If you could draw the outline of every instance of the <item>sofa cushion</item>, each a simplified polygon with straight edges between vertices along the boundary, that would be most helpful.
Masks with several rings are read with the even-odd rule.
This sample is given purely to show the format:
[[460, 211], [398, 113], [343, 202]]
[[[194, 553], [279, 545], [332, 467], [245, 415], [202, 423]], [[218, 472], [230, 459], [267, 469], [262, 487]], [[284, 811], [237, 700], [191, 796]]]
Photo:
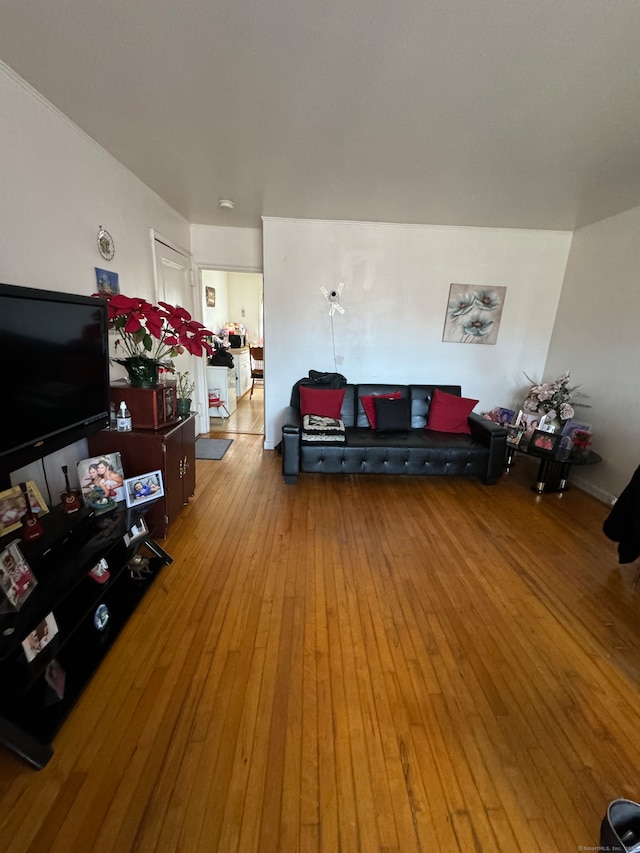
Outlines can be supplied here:
[[377, 423], [375, 406], [374, 402], [376, 398], [393, 399], [398, 399], [402, 396], [399, 390], [391, 393], [384, 393], [368, 395], [362, 395], [360, 399], [372, 429], [376, 429]]
[[346, 439], [344, 422], [338, 419], [311, 414], [303, 416], [301, 439], [302, 441], [320, 443], [344, 443]]
[[468, 416], [479, 401], [446, 393], [437, 388], [433, 391], [426, 428], [433, 431], [454, 433], [471, 434], [471, 430], [468, 424]]
[[391, 397], [375, 397], [374, 402], [377, 432], [399, 432], [411, 430], [411, 408], [409, 398]]
[[312, 414], [339, 419], [342, 405], [345, 394], [345, 389], [321, 389], [302, 386], [300, 388], [300, 410], [302, 416]]

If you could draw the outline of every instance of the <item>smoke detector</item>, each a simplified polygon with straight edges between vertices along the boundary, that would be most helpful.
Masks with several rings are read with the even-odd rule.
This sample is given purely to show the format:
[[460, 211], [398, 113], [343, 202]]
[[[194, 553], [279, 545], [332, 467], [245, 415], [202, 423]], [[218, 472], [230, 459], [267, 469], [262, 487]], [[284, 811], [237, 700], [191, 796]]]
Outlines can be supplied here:
[[235, 204], [232, 200], [226, 199], [223, 199], [219, 200], [219, 207], [223, 209], [227, 209], [231, 210], [235, 208]]

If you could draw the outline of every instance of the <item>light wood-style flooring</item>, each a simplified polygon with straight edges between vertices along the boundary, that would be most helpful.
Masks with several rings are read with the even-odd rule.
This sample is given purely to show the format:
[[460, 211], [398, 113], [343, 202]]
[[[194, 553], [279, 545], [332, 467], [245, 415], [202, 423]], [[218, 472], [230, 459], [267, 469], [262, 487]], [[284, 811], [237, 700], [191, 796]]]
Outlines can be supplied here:
[[262, 385], [256, 385], [251, 398], [248, 392], [238, 400], [236, 409], [229, 418], [210, 417], [210, 432], [217, 434], [223, 432], [234, 434], [240, 433], [258, 435], [264, 434], [264, 391]]
[[537, 496], [528, 489], [536, 471], [524, 457], [496, 487], [485, 487], [476, 479], [303, 475], [296, 487], [282, 484], [278, 453], [263, 450], [261, 436], [237, 435], [222, 461], [197, 461], [197, 493], [162, 543], [176, 560], [157, 579], [55, 740], [55, 756], [43, 771], [34, 771], [8, 752], [0, 751], [0, 843], [3, 853], [292, 853], [298, 851], [357, 853], [555, 853], [596, 848], [600, 821], [610, 798], [640, 796], [640, 591], [634, 585], [635, 566], [618, 566], [616, 548], [600, 531], [609, 508], [575, 488], [561, 496]]

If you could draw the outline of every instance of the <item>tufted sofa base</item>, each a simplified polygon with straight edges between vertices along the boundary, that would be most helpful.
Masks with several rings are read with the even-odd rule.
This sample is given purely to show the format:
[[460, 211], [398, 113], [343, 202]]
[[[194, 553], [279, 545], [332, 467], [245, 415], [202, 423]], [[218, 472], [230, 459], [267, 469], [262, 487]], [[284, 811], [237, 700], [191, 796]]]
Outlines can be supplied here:
[[[506, 446], [506, 429], [473, 413], [469, 419], [472, 435], [436, 432], [425, 429], [431, 395], [435, 387], [460, 395], [460, 386], [432, 386], [363, 385], [348, 386], [341, 415], [346, 427], [346, 440], [344, 444], [307, 444], [301, 440], [300, 411], [290, 406], [285, 412], [283, 428], [283, 476], [286, 483], [295, 484], [299, 473], [320, 473], [477, 476], [489, 485], [496, 484], [502, 472]], [[385, 393], [397, 389], [411, 399], [412, 427], [409, 431], [397, 433], [379, 433], [369, 428], [360, 400], [360, 394]]]

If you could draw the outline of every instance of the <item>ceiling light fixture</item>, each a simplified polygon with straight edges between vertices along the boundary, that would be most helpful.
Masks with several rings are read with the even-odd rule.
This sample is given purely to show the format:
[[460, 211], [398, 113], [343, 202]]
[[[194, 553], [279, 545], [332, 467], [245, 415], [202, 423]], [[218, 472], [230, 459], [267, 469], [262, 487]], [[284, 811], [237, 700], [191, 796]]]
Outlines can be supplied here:
[[235, 204], [232, 200], [226, 199], [223, 199], [219, 200], [219, 207], [223, 209], [227, 209], [231, 210], [235, 208]]

